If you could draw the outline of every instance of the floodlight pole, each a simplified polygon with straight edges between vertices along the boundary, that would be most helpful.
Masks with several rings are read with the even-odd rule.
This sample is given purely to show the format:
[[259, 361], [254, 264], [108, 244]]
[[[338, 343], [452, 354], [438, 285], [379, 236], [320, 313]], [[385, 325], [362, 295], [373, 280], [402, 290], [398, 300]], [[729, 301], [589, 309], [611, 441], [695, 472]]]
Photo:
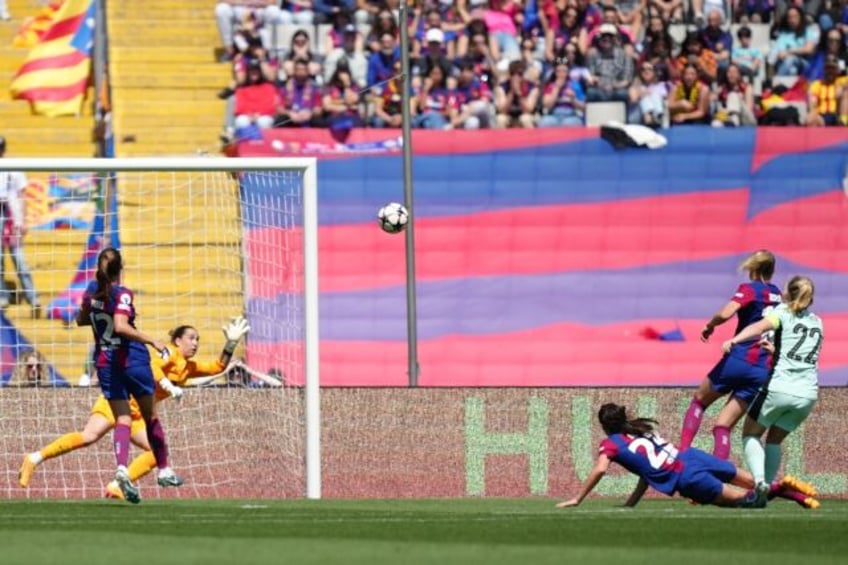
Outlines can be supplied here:
[[402, 68], [402, 140], [403, 180], [405, 205], [409, 213], [409, 219], [405, 234], [406, 282], [408, 361], [408, 378], [410, 387], [417, 387], [419, 372], [417, 349], [417, 326], [414, 228], [415, 222], [412, 162], [411, 118], [410, 95], [411, 90], [410, 71], [408, 17], [408, 0], [400, 0], [399, 13], [400, 45]]

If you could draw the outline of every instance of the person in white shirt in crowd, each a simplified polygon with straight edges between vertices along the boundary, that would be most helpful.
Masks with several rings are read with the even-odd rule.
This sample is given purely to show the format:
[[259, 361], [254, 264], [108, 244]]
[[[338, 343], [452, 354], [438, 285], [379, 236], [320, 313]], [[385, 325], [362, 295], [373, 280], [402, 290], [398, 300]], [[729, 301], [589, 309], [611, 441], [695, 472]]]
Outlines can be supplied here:
[[[31, 313], [34, 318], [41, 317], [41, 305], [34, 286], [32, 275], [23, 254], [22, 240], [26, 230], [24, 209], [23, 192], [27, 184], [27, 178], [23, 172], [15, 171], [0, 171], [0, 225], [2, 229], [2, 255], [0, 255], [0, 308], [4, 309], [10, 304], [9, 291], [5, 283], [5, 261], [3, 256], [8, 251], [17, 272], [21, 290], [31, 308]], [[4, 157], [6, 149], [6, 139], [0, 135], [0, 158]]]

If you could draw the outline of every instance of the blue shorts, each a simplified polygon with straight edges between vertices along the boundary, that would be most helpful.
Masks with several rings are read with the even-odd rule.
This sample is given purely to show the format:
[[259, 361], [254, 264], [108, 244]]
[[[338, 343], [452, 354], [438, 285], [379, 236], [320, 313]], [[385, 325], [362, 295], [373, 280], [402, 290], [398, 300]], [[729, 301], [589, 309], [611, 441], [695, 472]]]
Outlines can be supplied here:
[[739, 357], [732, 355], [725, 355], [708, 374], [714, 391], [723, 394], [730, 393], [735, 397], [749, 405], [753, 400], [762, 386], [768, 379], [770, 371], [764, 367], [754, 365]]
[[680, 495], [693, 500], [701, 504], [712, 504], [722, 491], [723, 485], [733, 480], [737, 474], [737, 469], [735, 465], [696, 448], [689, 448], [679, 454], [677, 460], [684, 465], [677, 483], [676, 490]]
[[103, 395], [108, 400], [129, 399], [130, 394], [137, 399], [144, 396], [153, 395], [155, 388], [155, 382], [150, 364], [125, 367], [109, 365], [105, 367], [97, 367], [97, 375]]

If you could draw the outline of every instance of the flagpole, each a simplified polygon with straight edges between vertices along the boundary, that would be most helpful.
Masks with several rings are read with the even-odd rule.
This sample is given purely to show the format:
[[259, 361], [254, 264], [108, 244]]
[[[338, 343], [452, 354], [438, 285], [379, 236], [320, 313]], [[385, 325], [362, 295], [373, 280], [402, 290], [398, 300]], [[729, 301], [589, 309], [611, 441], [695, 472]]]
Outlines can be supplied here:
[[417, 316], [414, 230], [415, 220], [412, 168], [412, 148], [410, 95], [411, 90], [409, 48], [408, 9], [408, 0], [400, 0], [399, 12], [400, 44], [403, 80], [402, 93], [402, 129], [403, 181], [405, 205], [409, 213], [409, 219], [405, 234], [406, 282], [408, 369], [408, 381], [410, 387], [417, 387], [419, 374], [417, 346]]

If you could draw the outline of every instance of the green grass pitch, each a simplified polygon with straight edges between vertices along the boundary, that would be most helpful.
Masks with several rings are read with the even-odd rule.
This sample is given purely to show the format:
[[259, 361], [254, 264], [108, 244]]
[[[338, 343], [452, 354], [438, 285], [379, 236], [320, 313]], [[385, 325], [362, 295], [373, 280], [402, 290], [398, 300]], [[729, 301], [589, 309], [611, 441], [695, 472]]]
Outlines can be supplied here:
[[645, 500], [636, 509], [623, 509], [612, 500], [590, 500], [577, 509], [554, 510], [554, 500], [536, 499], [495, 499], [358, 501], [207, 501], [146, 500], [137, 506], [111, 501], [13, 501], [0, 503], [0, 563], [84, 565], [139, 563], [150, 565], [187, 564], [393, 564], [505, 563], [525, 565], [560, 564], [678, 563], [685, 565], [700, 563], [772, 565], [846, 563], [848, 501], [827, 500], [818, 511], [806, 511], [791, 503], [779, 500], [764, 510], [733, 510], [692, 506], [681, 500]]

